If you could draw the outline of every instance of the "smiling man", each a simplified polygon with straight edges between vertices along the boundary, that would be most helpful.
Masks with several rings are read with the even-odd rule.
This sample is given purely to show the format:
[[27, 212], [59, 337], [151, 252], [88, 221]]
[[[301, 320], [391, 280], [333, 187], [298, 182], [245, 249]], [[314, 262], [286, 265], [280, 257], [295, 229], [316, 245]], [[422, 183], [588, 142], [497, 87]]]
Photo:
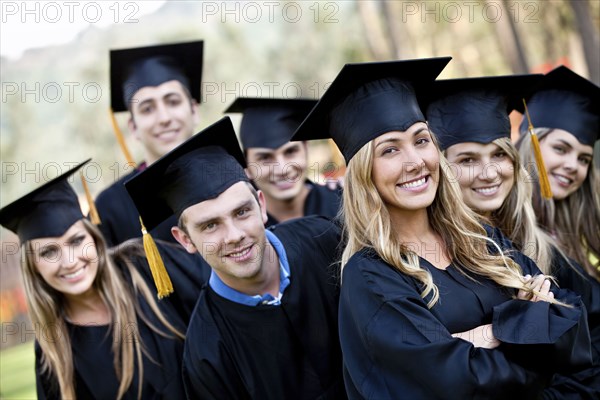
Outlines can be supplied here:
[[224, 118], [196, 135], [125, 184], [148, 228], [155, 227], [174, 213], [179, 223], [171, 229], [173, 234], [189, 253], [200, 253], [213, 269], [209, 281], [201, 292], [187, 332], [183, 367], [187, 398], [230, 399], [345, 398], [342, 377], [342, 363], [337, 326], [338, 287], [332, 267], [337, 259], [336, 251], [340, 238], [339, 228], [324, 218], [315, 216], [285, 222], [265, 231], [266, 213], [265, 196], [251, 185], [244, 170], [245, 161], [229, 118]]
[[[137, 211], [123, 186], [124, 182], [191, 137], [199, 123], [198, 103], [202, 70], [203, 41], [190, 42], [119, 50], [113, 50], [110, 54], [111, 76], [111, 104], [114, 112], [129, 111], [130, 115], [128, 126], [131, 133], [143, 146], [144, 161], [131, 172], [100, 193], [96, 202], [101, 221], [100, 228], [109, 245], [117, 245], [130, 238], [142, 236]], [[153, 235], [160, 239], [174, 241], [170, 231], [170, 225], [167, 223], [154, 229]]]
[[237, 98], [225, 112], [230, 113], [243, 113], [240, 131], [240, 137], [248, 165], [249, 175], [255, 185], [264, 195], [267, 201], [267, 226], [295, 218], [312, 215], [321, 215], [331, 218], [335, 217], [339, 209], [341, 198], [341, 188], [333, 189], [313, 183], [307, 176], [308, 166], [308, 150], [306, 142], [290, 142], [291, 136], [315, 104], [317, 100], [270, 98]]

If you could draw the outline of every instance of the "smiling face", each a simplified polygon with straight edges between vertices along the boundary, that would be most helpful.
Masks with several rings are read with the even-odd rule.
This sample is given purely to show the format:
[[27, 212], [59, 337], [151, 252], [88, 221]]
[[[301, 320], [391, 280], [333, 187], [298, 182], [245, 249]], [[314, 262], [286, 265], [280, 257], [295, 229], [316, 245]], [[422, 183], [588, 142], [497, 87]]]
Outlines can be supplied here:
[[267, 219], [263, 194], [259, 192], [256, 199], [246, 182], [238, 182], [213, 199], [204, 201], [185, 209], [182, 215], [187, 233], [178, 227], [174, 227], [172, 231], [177, 240], [191, 253], [198, 251], [224, 283], [235, 289], [249, 287], [255, 282], [260, 282], [265, 274], [263, 258], [266, 242], [266, 237], [264, 225]]
[[29, 244], [33, 257], [35, 268], [44, 281], [50, 286], [67, 297], [83, 296], [93, 290], [93, 283], [98, 272], [99, 258], [94, 240], [85, 227], [84, 223], [80, 220], [71, 226], [61, 237], [41, 238], [31, 240]]
[[560, 129], [555, 129], [540, 139], [540, 148], [550, 183], [554, 200], [560, 200], [564, 199], [576, 191], [582, 184], [586, 178], [593, 155], [593, 147], [579, 142], [575, 136], [568, 132]]
[[132, 117], [129, 122], [129, 128], [133, 134], [144, 146], [146, 163], [150, 164], [158, 159], [192, 136], [199, 121], [198, 113], [195, 101], [191, 99], [179, 81], [173, 80], [154, 87], [144, 87], [137, 91], [133, 97], [130, 106]]
[[425, 209], [431, 205], [435, 197], [439, 181], [439, 152], [425, 123], [419, 122], [414, 124], [407, 130], [403, 132], [396, 131], [386, 133], [373, 140], [373, 160], [372, 177], [374, 184], [392, 216], [400, 216], [405, 213]]
[[264, 193], [267, 199], [284, 201], [293, 199], [301, 193], [306, 179], [307, 161], [307, 154], [306, 143], [302, 142], [289, 142], [276, 149], [253, 147], [246, 150], [248, 166], [248, 170], [251, 178], [259, 189]]
[[514, 164], [506, 152], [495, 143], [484, 144], [471, 142], [465, 142], [450, 146], [446, 151], [446, 156], [457, 175], [465, 203], [473, 209], [483, 214], [488, 214], [500, 208], [507, 197], [515, 182], [514, 171]]

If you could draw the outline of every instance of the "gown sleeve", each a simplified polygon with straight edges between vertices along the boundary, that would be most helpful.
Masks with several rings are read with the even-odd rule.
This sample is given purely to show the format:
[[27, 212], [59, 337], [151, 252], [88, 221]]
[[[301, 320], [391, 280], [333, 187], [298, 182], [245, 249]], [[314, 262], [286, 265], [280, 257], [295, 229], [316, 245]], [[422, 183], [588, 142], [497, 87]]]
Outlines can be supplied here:
[[210, 400], [231, 399], [250, 399], [249, 395], [243, 391], [244, 385], [238, 380], [242, 371], [238, 371], [229, 353], [221, 342], [219, 330], [210, 315], [206, 301], [204, 290], [200, 297], [188, 329], [182, 364], [182, 376], [187, 399], [206, 399]]
[[[545, 358], [535, 360], [537, 369], [532, 368], [504, 351], [504, 344], [495, 349], [476, 348], [470, 342], [454, 337], [426, 306], [414, 281], [400, 274], [382, 261], [359, 257], [346, 265], [343, 274], [342, 292], [340, 302], [340, 332], [344, 363], [346, 385], [350, 398], [409, 398], [414, 399], [447, 398], [450, 392], [454, 398], [535, 398], [546, 384], [549, 376], [545, 368]], [[573, 337], [572, 331], [580, 332], [576, 324], [579, 312], [575, 309], [570, 319], [556, 327], [552, 324], [555, 320], [549, 317], [546, 309], [538, 306], [531, 310], [536, 322], [545, 317], [555, 342], [566, 336]], [[514, 320], [502, 313], [494, 328], [494, 332], [498, 331], [509, 337]]]

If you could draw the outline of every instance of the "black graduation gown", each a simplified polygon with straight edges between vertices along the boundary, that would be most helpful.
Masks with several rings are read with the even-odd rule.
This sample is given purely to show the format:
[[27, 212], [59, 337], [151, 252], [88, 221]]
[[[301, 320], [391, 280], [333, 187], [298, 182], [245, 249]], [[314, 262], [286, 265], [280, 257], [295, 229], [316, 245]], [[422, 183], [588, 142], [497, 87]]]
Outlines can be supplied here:
[[[141, 171], [137, 169], [123, 177], [101, 192], [96, 198], [95, 203], [101, 222], [99, 227], [109, 247], [115, 246], [122, 243], [128, 239], [142, 237], [139, 215], [134, 203], [125, 188], [124, 183]], [[175, 214], [150, 231], [154, 239], [160, 239], [165, 241], [177, 243], [170, 231], [171, 227], [177, 225], [177, 220]]]
[[260, 305], [252, 307], [233, 302], [219, 296], [207, 285], [203, 290], [189, 325], [184, 353], [183, 374], [188, 399], [334, 399], [345, 398], [341, 368], [342, 364], [337, 325], [338, 284], [333, 269], [340, 237], [338, 228], [322, 217], [307, 217], [279, 224], [273, 230], [284, 246], [290, 266], [291, 280], [279, 306]]
[[[546, 302], [532, 302], [512, 299], [510, 294], [492, 282], [480, 279], [479, 284], [462, 275], [452, 264], [445, 270], [439, 270], [422, 258], [420, 265], [430, 271], [440, 292], [440, 300], [429, 310], [420, 295], [422, 288], [417, 281], [399, 272], [381, 259], [372, 251], [363, 248], [352, 257], [343, 270], [339, 314], [340, 341], [344, 358], [344, 377], [349, 399], [490, 399], [537, 399], [554, 371], [569, 373], [573, 370], [588, 367], [591, 362], [588, 328], [579, 297], [567, 290], [552, 289], [558, 299], [574, 304], [573, 308], [559, 307]], [[503, 343], [495, 349], [476, 348], [467, 340], [451, 337], [452, 333], [463, 332], [491, 322], [495, 337]], [[521, 254], [514, 252], [510, 255], [521, 265], [524, 274], [537, 275], [539, 271], [533, 262]]]
[[560, 287], [571, 290], [580, 296], [582, 301], [586, 308], [591, 339], [591, 344], [593, 360], [593, 366], [587, 369], [568, 376], [556, 374], [553, 378], [551, 386], [544, 391], [543, 399], [571, 399], [576, 400], [591, 399], [600, 399], [600, 283], [589, 276], [579, 264], [572, 260], [572, 267], [567, 264], [566, 260], [557, 254], [553, 255], [552, 273], [556, 278]]
[[[332, 219], [335, 218], [339, 210], [341, 204], [342, 188], [331, 189], [326, 186], [318, 185], [308, 180], [305, 182], [311, 189], [306, 199], [304, 207], [304, 216], [318, 215], [327, 217]], [[268, 213], [268, 219], [265, 226], [269, 227], [280, 222]]]

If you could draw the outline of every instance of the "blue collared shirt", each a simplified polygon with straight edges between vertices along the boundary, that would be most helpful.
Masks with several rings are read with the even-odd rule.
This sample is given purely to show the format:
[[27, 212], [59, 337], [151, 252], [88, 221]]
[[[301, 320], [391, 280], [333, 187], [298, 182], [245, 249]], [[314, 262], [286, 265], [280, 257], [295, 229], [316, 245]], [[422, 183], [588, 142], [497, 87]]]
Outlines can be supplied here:
[[280, 271], [280, 283], [279, 294], [276, 298], [269, 294], [251, 296], [240, 292], [226, 285], [213, 270], [210, 275], [209, 282], [210, 287], [219, 295], [231, 301], [245, 305], [252, 306], [256, 306], [261, 304], [276, 305], [280, 305], [283, 294], [285, 290], [290, 284], [290, 270], [289, 265], [284, 247], [279, 239], [270, 231], [266, 229], [266, 238], [275, 250], [279, 259]]

